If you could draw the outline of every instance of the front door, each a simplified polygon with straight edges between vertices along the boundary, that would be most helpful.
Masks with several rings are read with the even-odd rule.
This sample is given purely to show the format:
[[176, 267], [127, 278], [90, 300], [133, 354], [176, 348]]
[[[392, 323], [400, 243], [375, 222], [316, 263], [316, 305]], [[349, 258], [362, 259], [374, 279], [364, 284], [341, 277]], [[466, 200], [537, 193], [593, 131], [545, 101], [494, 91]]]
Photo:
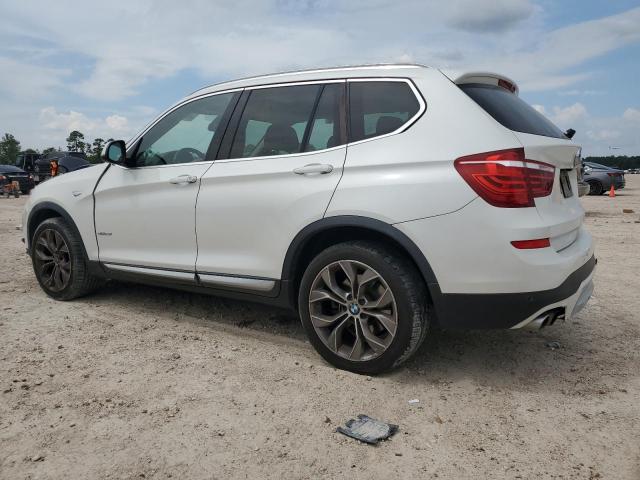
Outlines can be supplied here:
[[111, 165], [95, 190], [95, 221], [100, 261], [112, 268], [138, 273], [148, 273], [158, 269], [158, 275], [165, 276], [161, 271], [182, 272], [193, 279], [197, 251], [195, 232], [195, 205], [201, 177], [210, 166], [230, 109], [237, 98], [237, 92], [209, 96], [188, 102], [170, 112], [153, 125], [132, 149], [127, 167]]

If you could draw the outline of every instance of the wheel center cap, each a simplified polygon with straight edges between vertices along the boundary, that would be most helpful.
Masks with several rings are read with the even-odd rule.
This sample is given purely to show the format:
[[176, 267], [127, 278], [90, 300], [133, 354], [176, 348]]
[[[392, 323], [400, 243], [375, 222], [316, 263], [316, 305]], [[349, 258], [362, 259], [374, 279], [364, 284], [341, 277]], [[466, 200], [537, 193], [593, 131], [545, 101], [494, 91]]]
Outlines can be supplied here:
[[360, 312], [360, 308], [357, 304], [353, 303], [348, 306], [349, 310], [352, 315], [358, 315]]

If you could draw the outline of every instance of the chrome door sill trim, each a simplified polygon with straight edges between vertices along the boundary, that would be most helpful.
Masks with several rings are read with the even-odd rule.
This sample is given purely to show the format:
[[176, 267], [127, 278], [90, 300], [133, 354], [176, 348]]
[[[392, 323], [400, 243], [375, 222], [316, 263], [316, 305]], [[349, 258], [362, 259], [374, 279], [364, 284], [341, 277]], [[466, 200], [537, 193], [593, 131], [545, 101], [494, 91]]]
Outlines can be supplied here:
[[146, 275], [171, 279], [191, 281], [191, 282], [195, 282], [195, 272], [190, 272], [167, 270], [156, 268], [141, 267], [128, 265], [105, 263], [102, 265], [111, 270], [120, 271], [129, 273]]
[[241, 277], [225, 275], [203, 274], [198, 272], [198, 277], [201, 284], [212, 287], [229, 288], [248, 290], [263, 292], [268, 292], [274, 289], [276, 281], [267, 279]]

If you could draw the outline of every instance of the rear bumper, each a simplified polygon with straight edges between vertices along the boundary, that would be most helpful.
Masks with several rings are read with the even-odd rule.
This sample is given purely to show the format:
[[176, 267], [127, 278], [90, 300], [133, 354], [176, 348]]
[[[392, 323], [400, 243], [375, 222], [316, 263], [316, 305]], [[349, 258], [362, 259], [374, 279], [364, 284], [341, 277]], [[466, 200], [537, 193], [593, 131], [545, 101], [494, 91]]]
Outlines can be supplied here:
[[519, 293], [471, 294], [445, 293], [434, 299], [439, 324], [445, 328], [476, 329], [522, 328], [543, 317], [549, 312], [553, 311], [554, 319], [556, 315], [572, 318], [587, 302], [593, 290], [592, 278], [597, 260], [593, 255], [587, 262], [575, 271], [558, 287], [543, 291]]

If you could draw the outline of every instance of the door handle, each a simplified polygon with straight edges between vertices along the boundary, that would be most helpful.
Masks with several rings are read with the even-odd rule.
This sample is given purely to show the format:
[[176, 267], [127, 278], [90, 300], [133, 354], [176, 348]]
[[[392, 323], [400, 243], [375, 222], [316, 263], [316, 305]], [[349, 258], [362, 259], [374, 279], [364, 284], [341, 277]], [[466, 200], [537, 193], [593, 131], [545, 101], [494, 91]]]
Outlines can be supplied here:
[[181, 184], [194, 183], [199, 179], [195, 176], [185, 174], [172, 178], [170, 181], [171, 184]]
[[299, 168], [295, 168], [293, 171], [294, 173], [299, 175], [314, 174], [326, 174], [332, 172], [333, 166], [329, 164], [312, 163]]

